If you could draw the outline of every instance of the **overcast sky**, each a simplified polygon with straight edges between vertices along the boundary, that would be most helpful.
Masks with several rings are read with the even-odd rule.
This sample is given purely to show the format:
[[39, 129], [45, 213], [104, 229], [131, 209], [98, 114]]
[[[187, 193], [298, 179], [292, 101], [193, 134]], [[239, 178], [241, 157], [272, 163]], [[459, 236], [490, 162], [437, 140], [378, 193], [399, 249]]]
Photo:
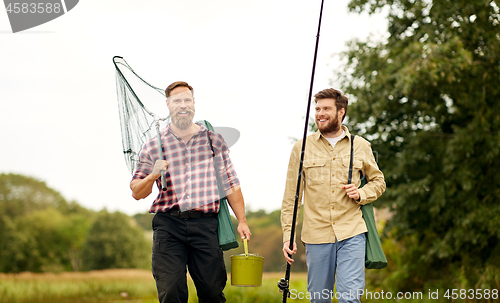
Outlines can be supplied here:
[[[231, 149], [231, 156], [239, 177], [248, 209], [272, 211], [280, 208], [284, 187], [289, 155], [293, 144], [292, 138], [302, 138], [321, 0], [213, 0], [155, 1], [81, 0], [75, 8], [59, 18], [37, 27], [12, 34], [6, 10], [0, 9], [0, 173], [16, 173], [35, 177], [61, 193], [66, 198], [94, 210], [122, 211], [130, 215], [148, 210], [155, 196], [138, 201], [132, 199], [129, 187], [131, 176], [123, 158], [113, 56], [120, 55], [144, 78], [153, 85], [164, 87], [177, 80], [187, 81], [194, 87], [196, 100], [196, 120], [206, 119], [216, 126], [232, 127], [240, 131], [240, 139]], [[313, 92], [338, 84], [333, 76], [341, 61], [336, 54], [346, 49], [346, 42], [353, 38], [365, 39], [369, 36], [381, 39], [385, 36], [386, 22], [384, 15], [348, 14], [347, 0], [335, 1], [326, 0], [324, 9], [314, 87]]]

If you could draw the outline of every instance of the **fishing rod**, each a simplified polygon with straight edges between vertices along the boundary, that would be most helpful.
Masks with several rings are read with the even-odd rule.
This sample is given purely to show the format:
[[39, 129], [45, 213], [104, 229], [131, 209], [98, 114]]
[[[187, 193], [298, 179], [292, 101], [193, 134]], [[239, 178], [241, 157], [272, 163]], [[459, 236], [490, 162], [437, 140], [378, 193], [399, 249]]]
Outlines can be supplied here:
[[[293, 246], [295, 234], [295, 230], [298, 208], [300, 189], [300, 185], [303, 167], [303, 162], [304, 158], [308, 126], [312, 95], [316, 64], [320, 33], [323, 8], [324, 0], [322, 0], [317, 31], [314, 55], [311, 79], [310, 84], [307, 107], [301, 152], [301, 153], [297, 183], [293, 215], [291, 230], [290, 243], [289, 249], [293, 251]], [[278, 287], [283, 294], [282, 302], [286, 303], [289, 293], [289, 284], [291, 265], [290, 263], [287, 263], [287, 267], [285, 277], [281, 279], [278, 283]], [[288, 255], [291, 257], [291, 254]]]

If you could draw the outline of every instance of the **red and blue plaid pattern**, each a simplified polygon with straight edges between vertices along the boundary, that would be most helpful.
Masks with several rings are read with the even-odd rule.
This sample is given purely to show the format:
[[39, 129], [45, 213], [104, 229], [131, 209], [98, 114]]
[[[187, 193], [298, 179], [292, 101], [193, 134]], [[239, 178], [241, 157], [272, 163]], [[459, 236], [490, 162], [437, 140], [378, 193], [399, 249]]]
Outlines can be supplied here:
[[[209, 133], [219, 166], [221, 178], [225, 191], [239, 185], [239, 180], [229, 157], [229, 149], [221, 135], [207, 130], [204, 125], [196, 123], [201, 127], [200, 131], [196, 134], [186, 143], [170, 131], [170, 124], [161, 132], [162, 146], [164, 157], [169, 163], [166, 172], [167, 190], [162, 192], [160, 178], [156, 181], [159, 192], [150, 209], [150, 213], [164, 212], [177, 207], [182, 211], [189, 210], [197, 210], [205, 212], [219, 212], [219, 195], [213, 162], [213, 154], [207, 136], [207, 131]], [[133, 179], [142, 179], [151, 173], [155, 162], [158, 158], [157, 145], [158, 145], [156, 137], [147, 142], [143, 147], [140, 153], [139, 160]]]

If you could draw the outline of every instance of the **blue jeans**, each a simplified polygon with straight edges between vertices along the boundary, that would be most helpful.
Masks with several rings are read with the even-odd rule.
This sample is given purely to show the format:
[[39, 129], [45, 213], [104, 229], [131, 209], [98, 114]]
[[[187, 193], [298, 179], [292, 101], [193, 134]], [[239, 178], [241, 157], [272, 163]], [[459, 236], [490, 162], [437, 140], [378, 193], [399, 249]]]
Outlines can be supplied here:
[[[310, 294], [312, 303], [326, 302], [331, 303], [331, 298], [337, 298], [339, 303], [350, 302], [360, 302], [360, 298], [365, 286], [365, 272], [364, 270], [366, 237], [364, 233], [339, 242], [322, 244], [305, 244], [306, 248], [306, 260], [308, 268], [308, 291]], [[336, 293], [333, 292], [335, 281], [335, 273], [337, 278]]]

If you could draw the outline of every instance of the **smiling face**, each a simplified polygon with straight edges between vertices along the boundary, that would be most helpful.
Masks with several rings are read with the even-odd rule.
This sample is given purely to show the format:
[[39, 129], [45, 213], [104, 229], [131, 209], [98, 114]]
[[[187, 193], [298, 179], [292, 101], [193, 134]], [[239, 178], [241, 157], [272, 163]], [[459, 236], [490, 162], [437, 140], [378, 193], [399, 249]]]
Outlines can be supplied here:
[[318, 128], [321, 133], [326, 137], [336, 137], [341, 134], [337, 134], [341, 128], [341, 121], [344, 114], [344, 109], [337, 110], [334, 99], [327, 98], [325, 99], [320, 99], [316, 101], [315, 114], [315, 121]]
[[167, 99], [167, 105], [169, 109], [172, 123], [179, 129], [184, 130], [188, 128], [193, 124], [193, 120], [195, 111], [194, 104], [194, 100], [192, 92], [189, 88], [181, 86], [175, 88], [171, 91], [170, 95]]

